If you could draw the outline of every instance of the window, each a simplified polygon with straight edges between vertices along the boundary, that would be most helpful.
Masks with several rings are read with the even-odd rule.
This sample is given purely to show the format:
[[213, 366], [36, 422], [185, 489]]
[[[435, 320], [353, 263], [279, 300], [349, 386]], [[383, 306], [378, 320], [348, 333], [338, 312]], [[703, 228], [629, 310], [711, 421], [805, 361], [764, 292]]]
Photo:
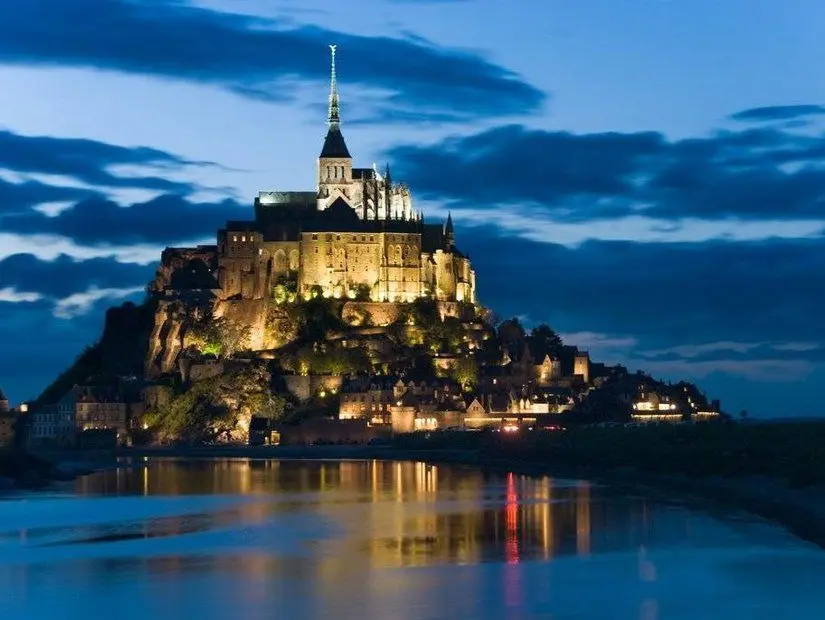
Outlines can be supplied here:
[[312, 234], [312, 240], [316, 240], [318, 239], [318, 235], [316, 234]]

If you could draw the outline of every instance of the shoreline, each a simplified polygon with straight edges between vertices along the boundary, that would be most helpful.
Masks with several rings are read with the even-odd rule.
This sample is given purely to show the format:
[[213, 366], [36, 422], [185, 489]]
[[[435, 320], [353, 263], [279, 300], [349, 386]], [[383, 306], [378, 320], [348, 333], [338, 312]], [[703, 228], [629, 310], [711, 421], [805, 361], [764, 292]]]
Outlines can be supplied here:
[[648, 474], [632, 467], [606, 471], [594, 467], [568, 466], [526, 459], [492, 457], [477, 449], [426, 449], [379, 446], [297, 446], [259, 447], [237, 446], [232, 447], [180, 448], [125, 448], [114, 453], [118, 457], [182, 458], [235, 458], [297, 460], [380, 460], [421, 461], [435, 464], [460, 465], [498, 472], [512, 472], [519, 475], [552, 477], [585, 480], [633, 492], [678, 494], [687, 499], [708, 500], [725, 507], [741, 510], [778, 524], [799, 538], [825, 548], [825, 486], [812, 486], [796, 489], [777, 477], [755, 476], [738, 478], [718, 477], [692, 478], [686, 475]]
[[119, 461], [124, 458], [212, 459], [221, 458], [293, 460], [373, 460], [420, 461], [435, 464], [466, 466], [490, 472], [584, 480], [631, 492], [639, 492], [651, 495], [679, 496], [683, 499], [709, 501], [726, 508], [744, 511], [777, 524], [799, 538], [825, 548], [825, 486], [793, 487], [780, 478], [767, 476], [733, 477], [692, 477], [682, 474], [645, 473], [634, 467], [622, 467], [610, 470], [592, 466], [575, 466], [534, 459], [496, 456], [477, 448], [410, 448], [376, 445], [332, 445], [326, 446], [239, 446], [120, 448], [114, 451], [85, 453], [75, 451], [37, 454], [37, 458], [50, 461], [61, 476], [39, 485], [23, 487], [32, 489], [41, 488], [50, 482], [64, 482], [80, 476], [122, 466]]

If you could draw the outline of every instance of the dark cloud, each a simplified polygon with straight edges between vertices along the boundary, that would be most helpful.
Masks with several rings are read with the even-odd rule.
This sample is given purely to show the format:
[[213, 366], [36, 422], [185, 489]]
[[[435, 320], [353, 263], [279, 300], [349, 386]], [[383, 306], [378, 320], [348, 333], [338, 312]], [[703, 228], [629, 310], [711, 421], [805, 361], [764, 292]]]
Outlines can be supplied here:
[[[125, 147], [87, 139], [62, 138], [46, 136], [26, 136], [0, 130], [0, 168], [20, 173], [57, 175], [68, 177], [96, 187], [125, 188], [136, 188], [163, 191], [190, 192], [193, 188], [192, 184], [172, 180], [158, 175], [139, 176], [113, 174], [110, 169], [117, 166], [128, 166], [161, 170], [167, 174], [194, 165], [215, 165], [208, 162], [190, 161], [164, 151], [143, 146]], [[0, 2], [0, 15], [5, 5]], [[4, 27], [0, 18], [0, 31]]]
[[[477, 273], [480, 300], [504, 317], [520, 316], [529, 324], [547, 322], [562, 333], [579, 335], [570, 342], [590, 349], [595, 359], [627, 364], [630, 369], [645, 369], [657, 377], [673, 380], [690, 378], [735, 411], [743, 407], [762, 415], [820, 414], [817, 378], [825, 378], [825, 330], [821, 329], [818, 317], [825, 316], [825, 289], [819, 283], [825, 281], [825, 240], [664, 244], [620, 242], [589, 242], [575, 248], [504, 237], [487, 228], [462, 228], [458, 218], [458, 247], [470, 254]], [[792, 388], [783, 388], [778, 382], [795, 382]], [[743, 343], [759, 345], [741, 352]]]
[[109, 259], [97, 259], [78, 261], [62, 256], [52, 261], [43, 261], [27, 254], [17, 254], [0, 261], [0, 291], [11, 289], [19, 293], [36, 293], [40, 297], [29, 301], [10, 302], [11, 295], [0, 295], [0, 347], [4, 353], [0, 357], [0, 385], [14, 401], [33, 398], [51, 381], [63, 371], [85, 347], [97, 341], [101, 336], [105, 309], [129, 299], [138, 303], [144, 296], [140, 291], [127, 295], [118, 294], [84, 299], [84, 294], [95, 289], [116, 289], [124, 291], [144, 287], [153, 276], [156, 265], [144, 266], [120, 263]]
[[47, 301], [63, 299], [73, 294], [86, 291], [91, 288], [106, 289], [127, 289], [145, 286], [153, 276], [157, 265], [148, 266], [117, 262], [110, 259], [94, 259], [78, 261], [66, 256], [61, 256], [52, 261], [43, 261], [30, 254], [15, 254], [0, 261], [0, 289], [11, 288], [21, 292], [36, 293]]
[[818, 328], [816, 317], [825, 316], [825, 289], [817, 283], [825, 281], [825, 239], [788, 241], [677, 243], [587, 242], [576, 248], [499, 236], [488, 229], [458, 229], [459, 247], [470, 254], [477, 273], [481, 300], [507, 316], [525, 314], [535, 321], [548, 321], [561, 332], [595, 331], [610, 334], [635, 336], [643, 349], [659, 349], [679, 345], [724, 341], [788, 343], [825, 342], [825, 331]]
[[513, 125], [489, 129], [477, 134], [453, 137], [432, 145], [407, 145], [394, 148], [388, 154], [400, 176], [414, 187], [418, 196], [476, 208], [508, 205], [543, 207], [555, 219], [573, 221], [638, 214], [662, 218], [699, 217], [709, 219], [729, 218], [772, 219], [823, 218], [825, 211], [825, 136], [798, 134], [781, 128], [750, 128], [740, 131], [720, 131], [705, 137], [671, 141], [659, 132], [578, 134], [547, 131]]
[[217, 230], [225, 225], [227, 219], [250, 219], [253, 215], [252, 208], [240, 205], [236, 202], [228, 199], [218, 203], [197, 203], [175, 194], [166, 194], [148, 201], [125, 207], [101, 197], [92, 198], [79, 202], [52, 218], [32, 210], [28, 213], [7, 216], [1, 220], [5, 230], [22, 234], [50, 233], [67, 237], [80, 244], [97, 245], [101, 244], [122, 245], [142, 243], [173, 244], [214, 238]]
[[729, 118], [737, 121], [752, 122], [788, 121], [805, 117], [825, 115], [825, 106], [808, 104], [792, 105], [758, 107], [749, 109], [733, 114]]
[[91, 196], [93, 192], [76, 188], [55, 186], [35, 181], [30, 181], [19, 183], [8, 182], [0, 178], [0, 216], [27, 212], [31, 207], [45, 203], [77, 200]]
[[242, 95], [277, 100], [289, 96], [290, 86], [296, 79], [327, 80], [327, 43], [339, 44], [342, 83], [389, 91], [383, 104], [386, 109], [400, 108], [431, 114], [461, 109], [463, 118], [532, 113], [542, 105], [545, 95], [510, 71], [474, 53], [438, 47], [421, 39], [359, 36], [306, 25], [296, 25], [289, 19], [270, 21], [193, 6], [181, 0], [158, 0], [152, 3], [126, 0], [5, 0], [0, 3], [0, 62], [27, 65], [84, 67], [164, 77], [217, 85]]

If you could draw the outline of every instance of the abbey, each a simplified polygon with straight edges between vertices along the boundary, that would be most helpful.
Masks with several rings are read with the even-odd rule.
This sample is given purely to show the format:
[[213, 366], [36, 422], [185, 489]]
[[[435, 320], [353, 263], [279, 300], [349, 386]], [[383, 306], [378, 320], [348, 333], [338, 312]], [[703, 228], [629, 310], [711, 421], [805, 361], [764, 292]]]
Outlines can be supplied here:
[[[327, 133], [317, 163], [317, 188], [313, 191], [262, 191], [255, 200], [255, 219], [250, 221], [231, 221], [219, 232], [213, 273], [223, 298], [260, 299], [269, 295], [273, 285], [288, 278], [297, 280], [297, 293], [307, 298], [314, 290], [328, 297], [367, 299], [374, 302], [408, 302], [423, 297], [444, 301], [476, 303], [475, 276], [469, 259], [456, 249], [452, 221], [449, 216], [444, 224], [424, 223], [423, 214], [414, 210], [410, 191], [405, 185], [393, 182], [388, 165], [382, 173], [375, 168], [355, 168], [341, 130], [335, 61], [335, 47], [331, 45], [332, 59]], [[163, 262], [187, 258], [196, 249], [168, 249]], [[213, 249], [207, 245], [200, 250], [209, 253]]]

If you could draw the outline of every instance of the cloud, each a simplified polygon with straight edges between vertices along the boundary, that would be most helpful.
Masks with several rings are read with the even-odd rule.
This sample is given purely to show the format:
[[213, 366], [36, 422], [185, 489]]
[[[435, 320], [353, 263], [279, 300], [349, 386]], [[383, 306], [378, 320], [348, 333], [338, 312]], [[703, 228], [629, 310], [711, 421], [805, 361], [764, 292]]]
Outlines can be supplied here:
[[646, 351], [641, 353], [647, 357], [660, 357], [670, 355], [674, 355], [684, 358], [693, 358], [721, 351], [731, 351], [739, 353], [747, 353], [763, 346], [765, 343], [721, 341], [701, 344], [687, 344], [675, 346], [665, 349]]
[[[134, 188], [167, 192], [179, 192], [188, 193], [196, 189], [191, 183], [169, 180], [168, 175], [192, 166], [215, 166], [210, 162], [191, 161], [164, 151], [144, 146], [126, 147], [93, 140], [44, 136], [28, 136], [0, 130], [0, 168], [18, 173], [48, 175], [68, 178], [96, 188]], [[37, 201], [76, 199], [91, 192], [73, 188], [60, 188], [32, 182], [9, 186], [5, 191], [19, 193], [18, 199], [21, 203]], [[112, 169], [139, 171], [134, 174], [115, 174]], [[161, 171], [165, 176], [140, 173], [145, 170]], [[1, 15], [6, 4], [0, 3]], [[0, 17], [0, 31], [4, 28]]]
[[664, 223], [688, 219], [707, 221], [825, 221], [825, 135], [809, 135], [780, 128], [752, 127], [737, 131], [720, 131], [700, 137], [672, 141], [659, 132], [577, 134], [511, 125], [489, 128], [478, 133], [449, 137], [434, 144], [397, 146], [386, 154], [394, 164], [396, 176], [410, 183], [419, 197], [476, 213], [528, 214], [567, 224], [639, 218]]
[[825, 316], [825, 289], [815, 283], [825, 281], [825, 239], [791, 240], [774, 239], [756, 242], [649, 243], [588, 241], [574, 248], [505, 236], [491, 226], [466, 229], [461, 219], [455, 217], [458, 247], [470, 256], [476, 269], [480, 302], [491, 305], [501, 316], [529, 315], [535, 322], [547, 322], [560, 333], [595, 332], [611, 338], [637, 338], [639, 351], [651, 351], [690, 344], [725, 343], [825, 343], [825, 334], [814, 325], [815, 317]]
[[772, 345], [775, 350], [780, 351], [787, 351], [804, 352], [822, 349], [823, 345], [815, 342], [789, 342], [785, 343], [780, 343]]
[[170, 78], [218, 86], [243, 96], [274, 101], [289, 99], [295, 83], [300, 80], [327, 81], [327, 43], [339, 44], [342, 83], [384, 92], [383, 109], [418, 110], [423, 114], [462, 110], [464, 119], [535, 112], [544, 102], [544, 94], [512, 72], [472, 52], [438, 47], [417, 37], [396, 38], [355, 35], [308, 25], [295, 25], [292, 19], [268, 20], [194, 6], [182, 0], [157, 0], [151, 3], [126, 0], [6, 0], [0, 4], [0, 63], [34, 66], [77, 67]]
[[586, 350], [623, 349], [630, 349], [636, 346], [638, 342], [636, 338], [631, 336], [614, 336], [606, 334], [589, 331], [567, 333], [559, 334], [564, 343], [575, 345], [581, 349]]
[[214, 203], [198, 203], [178, 195], [166, 194], [148, 201], [125, 207], [101, 197], [91, 198], [77, 203], [52, 217], [33, 211], [23, 214], [11, 215], [2, 219], [3, 227], [9, 232], [23, 235], [40, 234], [56, 235], [68, 238], [79, 244], [94, 245], [104, 243], [118, 245], [140, 244], [167, 244], [197, 241], [206, 238], [214, 239], [217, 229], [224, 227], [227, 220], [250, 218], [253, 214], [251, 207], [242, 206], [230, 199]]
[[51, 185], [36, 181], [29, 181], [17, 183], [0, 178], [0, 216], [17, 213], [24, 213], [31, 207], [47, 203], [79, 200], [93, 195], [93, 191], [69, 187], [63, 187]]
[[17, 291], [15, 287], [6, 287], [4, 288], [0, 288], [0, 303], [31, 303], [40, 300], [42, 296], [38, 293]]
[[75, 260], [88, 260], [98, 258], [111, 258], [121, 263], [135, 263], [141, 265], [156, 264], [164, 247], [158, 244], [137, 244], [125, 246], [102, 243], [94, 246], [86, 246], [80, 245], [67, 238], [54, 235], [39, 234], [33, 235], [19, 235], [10, 233], [0, 232], [0, 260], [6, 259], [17, 254], [30, 254], [41, 260], [51, 261], [63, 255]]
[[[82, 261], [76, 261], [64, 255], [50, 261], [39, 260], [31, 254], [16, 254], [0, 261], [0, 291], [4, 291], [6, 295], [0, 295], [0, 301], [15, 301], [12, 297], [17, 297], [16, 301], [26, 301], [50, 300], [54, 303], [69, 298], [78, 293], [94, 289], [104, 290], [144, 288], [154, 274], [155, 267], [120, 263], [113, 260], [100, 258]], [[30, 296], [27, 300], [20, 296]], [[77, 305], [69, 302], [69, 306]]]
[[116, 300], [136, 296], [143, 292], [144, 287], [120, 288], [113, 288], [101, 289], [93, 286], [83, 292], [75, 293], [58, 301], [54, 310], [54, 316], [63, 319], [71, 319], [81, 315], [87, 314], [94, 306], [98, 302], [102, 300]]
[[664, 360], [660, 361], [640, 360], [627, 362], [630, 367], [644, 368], [652, 374], [664, 375], [670, 377], [684, 377], [696, 380], [703, 379], [713, 374], [725, 374], [744, 378], [756, 382], [785, 383], [795, 383], [804, 380], [816, 370], [816, 365], [806, 360], [766, 359], [747, 360], [733, 359], [720, 359], [716, 360]]
[[785, 121], [794, 120], [804, 117], [825, 115], [825, 106], [819, 105], [804, 104], [800, 105], [790, 105], [758, 107], [745, 110], [733, 114], [729, 118], [733, 120], [747, 122]]

